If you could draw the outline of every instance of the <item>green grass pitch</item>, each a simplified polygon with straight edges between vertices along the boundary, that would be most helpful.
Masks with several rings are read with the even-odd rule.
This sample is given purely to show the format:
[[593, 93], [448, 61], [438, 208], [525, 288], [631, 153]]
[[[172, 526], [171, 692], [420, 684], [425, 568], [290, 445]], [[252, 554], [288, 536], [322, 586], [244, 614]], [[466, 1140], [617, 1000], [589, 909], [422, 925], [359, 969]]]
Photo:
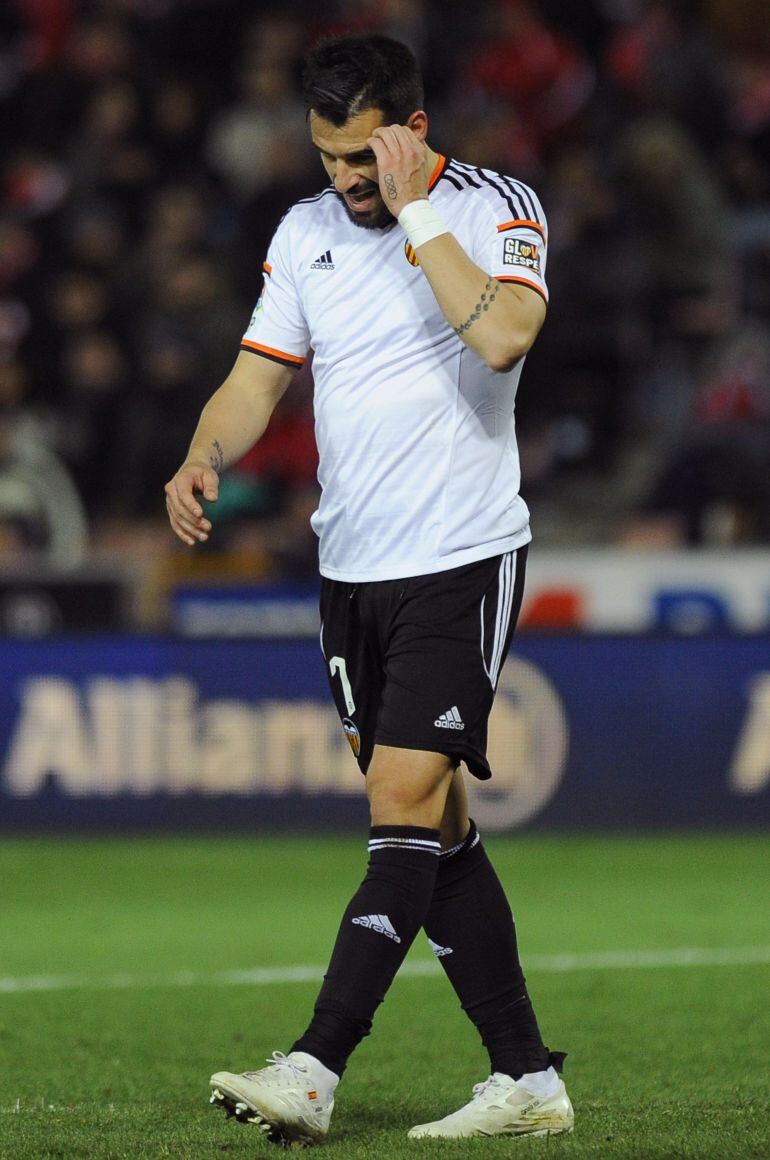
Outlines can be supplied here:
[[[454, 1157], [762, 1158], [770, 1156], [767, 1067], [770, 955], [767, 925], [770, 869], [765, 836], [545, 837], [525, 835], [487, 841], [516, 912], [523, 958], [547, 1043], [569, 1053], [565, 1075], [576, 1110], [575, 1135], [544, 1140], [406, 1141], [408, 1127], [458, 1107], [487, 1073], [485, 1054], [421, 936], [377, 1017], [373, 1034], [355, 1054], [341, 1088], [329, 1138], [320, 1154], [330, 1159]], [[285, 1050], [306, 1022], [318, 983], [280, 978], [287, 967], [325, 965], [341, 912], [362, 874], [366, 850], [361, 839], [270, 838], [4, 839], [0, 845], [0, 1157], [9, 1160], [97, 1160], [259, 1158], [280, 1155], [250, 1126], [239, 1126], [206, 1104], [211, 1071], [256, 1068], [273, 1049]]]

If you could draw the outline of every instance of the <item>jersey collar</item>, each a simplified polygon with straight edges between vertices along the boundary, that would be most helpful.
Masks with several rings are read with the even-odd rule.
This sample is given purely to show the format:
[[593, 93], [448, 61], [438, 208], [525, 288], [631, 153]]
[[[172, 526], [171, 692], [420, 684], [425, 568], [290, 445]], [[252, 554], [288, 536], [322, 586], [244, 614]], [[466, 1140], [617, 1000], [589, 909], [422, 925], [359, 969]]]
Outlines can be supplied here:
[[444, 155], [438, 154], [437, 161], [429, 180], [428, 187], [428, 191], [431, 191], [443, 175], [448, 165], [448, 160]]

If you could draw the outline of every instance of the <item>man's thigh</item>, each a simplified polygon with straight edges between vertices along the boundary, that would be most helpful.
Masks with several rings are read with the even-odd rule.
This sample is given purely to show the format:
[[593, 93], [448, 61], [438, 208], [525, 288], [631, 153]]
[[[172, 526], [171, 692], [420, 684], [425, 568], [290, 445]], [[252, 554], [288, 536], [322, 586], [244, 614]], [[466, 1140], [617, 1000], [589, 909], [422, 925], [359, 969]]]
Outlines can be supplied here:
[[367, 789], [373, 826], [418, 826], [439, 830], [445, 813], [447, 798], [455, 771], [455, 763], [449, 756], [439, 753], [376, 745], [367, 775]]

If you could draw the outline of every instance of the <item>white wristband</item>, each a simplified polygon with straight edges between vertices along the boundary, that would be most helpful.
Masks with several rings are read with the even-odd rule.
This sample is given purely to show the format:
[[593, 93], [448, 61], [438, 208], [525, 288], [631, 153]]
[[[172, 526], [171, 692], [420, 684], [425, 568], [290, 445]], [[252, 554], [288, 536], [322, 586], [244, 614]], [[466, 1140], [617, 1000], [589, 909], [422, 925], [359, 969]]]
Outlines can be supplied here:
[[449, 228], [436, 212], [427, 199], [420, 199], [407, 204], [398, 215], [398, 222], [404, 230], [412, 246], [416, 251], [422, 245], [436, 237], [450, 232]]

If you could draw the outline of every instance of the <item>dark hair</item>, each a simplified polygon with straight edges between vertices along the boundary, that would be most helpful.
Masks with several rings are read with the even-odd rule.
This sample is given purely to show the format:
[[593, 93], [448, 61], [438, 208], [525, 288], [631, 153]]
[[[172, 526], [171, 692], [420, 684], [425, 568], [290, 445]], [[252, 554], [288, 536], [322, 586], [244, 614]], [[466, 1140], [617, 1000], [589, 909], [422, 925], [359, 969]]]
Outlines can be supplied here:
[[376, 108], [382, 110], [386, 122], [404, 124], [414, 111], [422, 108], [424, 99], [422, 79], [417, 61], [407, 46], [383, 35], [346, 35], [323, 39], [314, 45], [305, 55], [302, 79], [303, 96], [307, 107], [338, 127], [344, 124], [349, 118], [369, 109]]

